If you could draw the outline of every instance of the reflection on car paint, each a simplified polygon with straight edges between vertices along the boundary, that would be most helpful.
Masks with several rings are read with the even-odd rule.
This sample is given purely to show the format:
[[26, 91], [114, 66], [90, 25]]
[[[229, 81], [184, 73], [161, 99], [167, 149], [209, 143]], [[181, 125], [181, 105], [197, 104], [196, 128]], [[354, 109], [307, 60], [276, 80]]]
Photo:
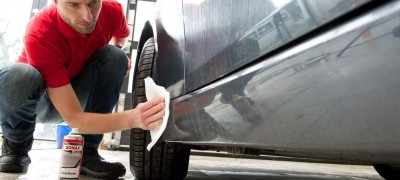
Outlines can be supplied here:
[[[189, 59], [185, 59], [185, 76], [187, 80], [186, 89], [190, 91], [200, 87], [205, 84], [248, 63], [261, 55], [265, 54], [302, 35], [310, 31], [334, 18], [363, 4], [368, 1], [352, 1], [335, 0], [327, 2], [323, 2], [316, 0], [293, 0], [279, 7], [274, 6], [274, 1], [256, 0], [251, 3], [236, 3], [230, 4], [222, 0], [215, 1], [206, 1], [196, 6], [184, 4], [185, 32], [186, 39], [185, 46], [185, 51], [191, 55]], [[258, 41], [259, 51], [256, 56], [244, 58], [237, 57], [234, 52], [235, 46], [243, 41], [247, 41], [250, 39]], [[228, 9], [235, 10], [231, 12], [227, 12]], [[223, 6], [217, 6], [216, 4], [223, 4]], [[207, 11], [209, 15], [202, 13]], [[211, 9], [215, 7], [220, 7], [217, 9]], [[251, 11], [247, 11], [250, 7]]]

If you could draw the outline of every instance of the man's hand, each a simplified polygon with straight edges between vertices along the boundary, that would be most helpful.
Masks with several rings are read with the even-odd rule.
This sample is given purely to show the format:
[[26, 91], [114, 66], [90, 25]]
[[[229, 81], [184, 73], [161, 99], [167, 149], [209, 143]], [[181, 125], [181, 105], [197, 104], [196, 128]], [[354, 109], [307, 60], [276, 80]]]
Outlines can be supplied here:
[[127, 56], [127, 61], [128, 59], [126, 71], [125, 74], [125, 76], [129, 76], [130, 71], [131, 67], [131, 63], [132, 63], [131, 59]]
[[165, 108], [164, 98], [159, 98], [153, 100], [138, 104], [134, 110], [134, 118], [136, 122], [135, 122], [133, 127], [138, 127], [145, 130], [149, 130], [154, 128], [162, 124], [163, 118], [165, 114], [164, 108]]

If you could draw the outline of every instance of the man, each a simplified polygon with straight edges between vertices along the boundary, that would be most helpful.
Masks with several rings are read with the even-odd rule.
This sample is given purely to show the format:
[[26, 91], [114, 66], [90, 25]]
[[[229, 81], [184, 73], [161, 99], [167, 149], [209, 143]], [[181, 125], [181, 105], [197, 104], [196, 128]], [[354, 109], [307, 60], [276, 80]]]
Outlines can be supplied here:
[[64, 121], [71, 127], [78, 128], [84, 137], [85, 143], [83, 153], [81, 173], [97, 178], [111, 179], [123, 176], [127, 169], [119, 162], [108, 162], [99, 155], [97, 149], [104, 133], [133, 128], [140, 128], [148, 130], [160, 125], [164, 114], [164, 99], [157, 99], [140, 104], [134, 109], [117, 113], [111, 113], [119, 97], [119, 92], [125, 76], [129, 72], [131, 65], [130, 60], [120, 48], [124, 45], [129, 32], [121, 5], [113, 0], [54, 0], [53, 5], [46, 7], [32, 18], [27, 27], [24, 39], [24, 49], [17, 63], [7, 66], [0, 70], [0, 119], [3, 136], [2, 153], [0, 160], [0, 172], [26, 172], [31, 161], [28, 155], [32, 145], [36, 121], [47, 123], [58, 123]]

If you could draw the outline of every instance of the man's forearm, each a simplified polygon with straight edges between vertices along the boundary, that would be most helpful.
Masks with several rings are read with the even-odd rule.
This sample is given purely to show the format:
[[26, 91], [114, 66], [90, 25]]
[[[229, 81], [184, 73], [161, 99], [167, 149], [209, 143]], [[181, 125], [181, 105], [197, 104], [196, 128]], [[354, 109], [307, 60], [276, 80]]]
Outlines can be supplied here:
[[91, 133], [102, 133], [125, 129], [129, 128], [129, 124], [126, 123], [130, 120], [128, 118], [133, 117], [129, 114], [133, 114], [132, 110], [124, 112], [112, 114], [111, 113], [107, 114], [91, 113], [83, 112], [79, 102], [71, 85], [69, 83], [68, 85], [56, 88], [48, 87], [48, 93], [51, 100], [53, 104], [59, 112], [62, 117], [68, 125], [75, 128], [79, 128], [80, 132]]
[[133, 110], [128, 110], [130, 111], [126, 111], [115, 113], [104, 114], [94, 113], [90, 113], [84, 112], [78, 113], [70, 119], [66, 119], [67, 124], [72, 127], [79, 129], [80, 133], [85, 134], [100, 134], [110, 132], [123, 130], [136, 127], [137, 125], [133, 124], [131, 120], [132, 120], [134, 115]]
[[55, 88], [48, 87], [48, 94], [53, 104], [68, 125], [74, 128], [78, 128], [81, 133], [88, 134], [98, 134], [128, 129], [131, 128], [139, 128], [147, 130], [151, 129], [160, 124], [165, 113], [164, 108], [165, 106], [163, 97], [146, 102], [138, 104], [135, 109], [125, 111], [121, 112], [104, 114], [83, 112], [77, 97], [71, 85], [69, 84], [64, 86]]
[[149, 130], [161, 125], [163, 118], [165, 114], [164, 108], [165, 108], [164, 98], [157, 98], [137, 105], [136, 108], [122, 112], [105, 114], [93, 113], [81, 112], [75, 113], [71, 116], [68, 117], [72, 119], [66, 119], [67, 124], [71, 126], [79, 129], [81, 133], [86, 134], [98, 134], [110, 132], [123, 130], [133, 128], [139, 128], [145, 130]]

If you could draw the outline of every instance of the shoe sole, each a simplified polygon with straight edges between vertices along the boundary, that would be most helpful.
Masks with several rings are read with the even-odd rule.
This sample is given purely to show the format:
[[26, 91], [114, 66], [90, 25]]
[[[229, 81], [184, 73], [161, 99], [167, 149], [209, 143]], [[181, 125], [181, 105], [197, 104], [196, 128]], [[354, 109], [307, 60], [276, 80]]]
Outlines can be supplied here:
[[0, 166], [0, 172], [15, 173], [26, 173], [28, 169], [29, 165], [17, 164], [1, 163]]

